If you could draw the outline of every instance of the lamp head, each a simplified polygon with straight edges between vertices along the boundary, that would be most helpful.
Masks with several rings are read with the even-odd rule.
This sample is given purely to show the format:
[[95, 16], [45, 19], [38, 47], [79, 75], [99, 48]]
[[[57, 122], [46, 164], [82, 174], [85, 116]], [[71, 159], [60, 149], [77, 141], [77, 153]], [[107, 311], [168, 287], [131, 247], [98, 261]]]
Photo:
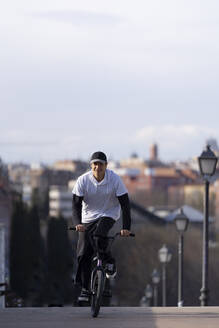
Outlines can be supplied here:
[[188, 225], [189, 221], [188, 217], [185, 215], [182, 208], [181, 207], [179, 213], [175, 216], [174, 221], [176, 225], [177, 231], [181, 233], [182, 233], [187, 230]]
[[213, 151], [211, 150], [210, 145], [207, 145], [206, 150], [204, 150], [200, 156], [198, 158], [199, 167], [201, 175], [204, 177], [209, 177], [213, 175], [214, 175], [215, 172], [218, 159], [215, 155]]

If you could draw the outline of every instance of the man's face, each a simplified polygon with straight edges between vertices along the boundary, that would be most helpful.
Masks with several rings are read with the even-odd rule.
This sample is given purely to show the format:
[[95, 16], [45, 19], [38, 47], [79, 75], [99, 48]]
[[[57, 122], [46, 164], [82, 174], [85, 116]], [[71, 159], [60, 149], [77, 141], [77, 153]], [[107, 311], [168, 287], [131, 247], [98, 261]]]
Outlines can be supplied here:
[[100, 181], [104, 179], [105, 173], [107, 167], [107, 163], [97, 162], [99, 161], [92, 163], [91, 162], [91, 167], [93, 175], [97, 180], [98, 181]]

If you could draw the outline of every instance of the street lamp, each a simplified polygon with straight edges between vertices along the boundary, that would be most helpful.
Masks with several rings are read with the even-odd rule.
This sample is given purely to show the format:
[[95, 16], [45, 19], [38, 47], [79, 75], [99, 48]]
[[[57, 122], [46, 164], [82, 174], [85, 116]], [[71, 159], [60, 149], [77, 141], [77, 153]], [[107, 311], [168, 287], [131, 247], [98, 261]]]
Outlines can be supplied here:
[[140, 303], [140, 307], [147, 307], [148, 305], [147, 304], [147, 300], [145, 295], [141, 298]]
[[142, 307], [146, 307], [150, 306], [151, 300], [153, 296], [153, 292], [152, 288], [150, 284], [147, 284], [146, 288], [145, 289], [145, 295], [141, 298], [140, 305]]
[[158, 306], [158, 285], [160, 281], [160, 275], [158, 271], [156, 270], [158, 269], [154, 269], [152, 273], [152, 281], [154, 286], [153, 297], [154, 302], [153, 304], [154, 306]]
[[183, 305], [183, 254], [184, 238], [183, 234], [187, 229], [189, 221], [189, 220], [185, 214], [184, 213], [182, 208], [181, 208], [179, 213], [175, 216], [174, 221], [176, 225], [177, 230], [179, 234], [178, 247], [178, 307], [182, 307]]
[[166, 306], [166, 264], [171, 261], [172, 255], [166, 246], [167, 245], [163, 245], [163, 246], [159, 251], [158, 253], [159, 259], [162, 265], [162, 306]]
[[153, 296], [153, 292], [152, 288], [150, 284], [147, 284], [145, 291], [145, 294], [147, 301], [148, 306], [152, 305], [151, 304], [151, 300]]
[[204, 207], [203, 233], [203, 244], [202, 267], [202, 285], [200, 299], [202, 307], [208, 305], [208, 292], [209, 294], [208, 285], [208, 250], [209, 238], [208, 234], [209, 216], [209, 189], [210, 177], [215, 174], [216, 167], [218, 159], [215, 155], [213, 151], [211, 150], [208, 144], [207, 147], [198, 158], [200, 172], [203, 177], [205, 184]]

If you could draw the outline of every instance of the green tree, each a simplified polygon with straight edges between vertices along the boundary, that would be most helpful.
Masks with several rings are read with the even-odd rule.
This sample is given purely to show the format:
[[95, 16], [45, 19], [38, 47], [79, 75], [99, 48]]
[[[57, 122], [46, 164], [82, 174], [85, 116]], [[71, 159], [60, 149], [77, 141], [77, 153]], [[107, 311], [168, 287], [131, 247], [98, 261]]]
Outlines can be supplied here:
[[44, 277], [44, 247], [40, 232], [40, 222], [37, 208], [34, 205], [29, 211], [22, 201], [23, 200], [17, 200], [13, 206], [13, 212], [11, 220], [10, 247], [10, 282], [12, 290], [20, 297], [24, 299], [26, 304], [30, 306], [35, 305], [39, 306], [43, 302], [42, 298]]
[[27, 210], [21, 200], [17, 200], [13, 205], [13, 210], [11, 220], [10, 245], [10, 284], [13, 291], [20, 297], [25, 298], [27, 295], [27, 282], [28, 278], [29, 264], [27, 260], [27, 249], [28, 245], [27, 240]]
[[39, 216], [41, 220], [46, 220], [48, 216], [49, 212], [49, 191], [48, 189], [40, 193], [38, 188], [34, 188], [32, 192], [31, 201], [31, 207], [37, 207]]
[[28, 298], [29, 304], [35, 306], [39, 306], [43, 304], [43, 293], [45, 277], [45, 251], [44, 242], [41, 236], [40, 230], [40, 226], [39, 211], [36, 205], [33, 205], [30, 209], [28, 213], [28, 219], [26, 223], [27, 235], [27, 262], [29, 263], [28, 268], [29, 268], [27, 285], [28, 283]]
[[72, 248], [68, 238], [67, 229], [67, 224], [65, 219], [61, 218], [50, 218], [48, 224], [47, 245], [48, 267], [47, 287], [48, 287], [47, 294], [48, 292], [48, 301], [50, 305], [62, 305], [67, 302], [72, 302], [73, 293], [72, 274], [73, 263], [72, 258]]

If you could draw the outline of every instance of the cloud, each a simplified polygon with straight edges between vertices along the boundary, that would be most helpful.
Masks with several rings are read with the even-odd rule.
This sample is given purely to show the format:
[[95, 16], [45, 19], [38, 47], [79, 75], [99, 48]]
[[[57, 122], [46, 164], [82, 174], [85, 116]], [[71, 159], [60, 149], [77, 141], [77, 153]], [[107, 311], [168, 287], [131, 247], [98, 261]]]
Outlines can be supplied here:
[[5, 162], [23, 161], [32, 162], [40, 162], [51, 163], [57, 159], [70, 158], [80, 158], [80, 148], [83, 143], [83, 138], [78, 135], [74, 135], [68, 132], [60, 131], [56, 131], [55, 134], [47, 129], [43, 129], [40, 131], [28, 130], [13, 129], [15, 130], [8, 130], [3, 133], [0, 140], [0, 158], [2, 157]]
[[195, 139], [201, 137], [199, 136], [212, 137], [217, 137], [219, 132], [215, 129], [201, 126], [191, 125], [149, 125], [137, 131], [135, 137], [136, 141], [142, 142], [140, 141], [159, 139], [167, 141], [168, 140], [172, 140], [174, 137], [174, 140], [188, 139]]
[[88, 11], [45, 11], [47, 12], [43, 12], [33, 13], [31, 16], [35, 18], [43, 19], [54, 20], [59, 22], [70, 23], [74, 25], [112, 25], [122, 22], [122, 18], [116, 15], [112, 15], [105, 13], [100, 13]]
[[29, 131], [31, 130], [25, 131], [17, 129], [13, 130], [9, 130], [5, 132], [0, 141], [0, 147], [20, 148], [18, 149], [33, 147], [42, 147], [44, 148], [49, 147], [53, 147], [57, 149], [57, 146], [61, 148], [67, 147], [73, 143], [77, 142], [81, 142], [81, 137], [76, 135], [70, 135], [62, 133], [62, 136], [58, 135], [54, 138], [54, 135], [49, 135], [48, 130], [41, 131], [40, 133], [37, 131]]
[[208, 139], [212, 138], [219, 139], [219, 133], [218, 129], [201, 126], [189, 124], [175, 125], [166, 124], [162, 125], [149, 125], [137, 130], [132, 141], [140, 146], [138, 147], [146, 147], [142, 145], [149, 145], [153, 143], [157, 143], [160, 147], [162, 155], [161, 157], [168, 159], [185, 159], [189, 157], [193, 157], [197, 155], [202, 149]]

